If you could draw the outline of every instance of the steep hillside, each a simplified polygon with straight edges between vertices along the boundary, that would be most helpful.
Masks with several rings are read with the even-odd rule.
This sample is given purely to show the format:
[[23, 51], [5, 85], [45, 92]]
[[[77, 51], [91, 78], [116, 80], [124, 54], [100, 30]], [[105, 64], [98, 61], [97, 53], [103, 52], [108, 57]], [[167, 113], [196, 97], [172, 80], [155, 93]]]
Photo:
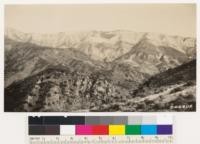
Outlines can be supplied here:
[[155, 45], [145, 38], [145, 39], [141, 41], [137, 44], [127, 53], [116, 59], [115, 61], [121, 63], [127, 63], [132, 66], [139, 71], [150, 75], [154, 75], [158, 73], [162, 72], [170, 68], [173, 68], [184, 63], [189, 61], [190, 59], [188, 56], [181, 52], [175, 49], [170, 47], [158, 46]]
[[81, 73], [77, 71], [73, 71], [72, 72], [70, 68], [58, 66], [60, 67], [52, 67], [45, 70], [36, 75], [32, 76], [20, 81], [14, 83], [5, 89], [5, 111], [83, 111], [81, 110], [89, 111], [96, 108], [100, 109], [100, 110], [109, 105], [113, 101], [122, 101], [123, 97], [121, 95], [123, 88], [120, 88], [112, 83], [112, 80], [108, 79], [105, 75], [100, 73], [86, 74]]
[[167, 70], [171, 68], [174, 68], [180, 65], [189, 61], [190, 59], [183, 53], [177, 50], [170, 47], [163, 47], [157, 46], [153, 44], [146, 39], [141, 41], [137, 44], [127, 53], [118, 58], [112, 62], [112, 70], [109, 72], [112, 74], [111, 77], [120, 84], [127, 87], [132, 90], [136, 88], [137, 88], [137, 84], [141, 84], [142, 83], [152, 76], [158, 74]]
[[167, 111], [171, 108], [171, 111], [194, 111], [196, 108], [196, 60], [192, 60], [192, 61], [182, 65], [173, 69], [170, 69], [162, 73], [156, 75], [152, 77], [144, 83], [139, 86], [139, 88], [132, 93], [133, 98], [130, 100], [129, 104], [133, 106], [136, 110], [147, 111], [157, 111], [158, 109], [161, 111]]
[[108, 72], [98, 71], [88, 74], [81, 73], [77, 71], [73, 71], [68, 67], [56, 66], [50, 67], [43, 71], [35, 75], [14, 83], [5, 89], [5, 110], [8, 111], [194, 111], [196, 108], [196, 62], [195, 60], [188, 63], [154, 76], [139, 86], [139, 88], [131, 93], [130, 91], [130, 87], [118, 84], [111, 78]]
[[123, 63], [113, 62], [110, 69], [108, 73], [109, 77], [112, 79], [114, 83], [130, 90], [132, 90], [138, 87], [138, 85], [142, 83], [146, 80], [151, 76], [151, 73], [147, 73], [139, 68], [134, 66], [129, 63]]
[[102, 64], [95, 61], [92, 61], [88, 56], [81, 52], [74, 49], [68, 48], [70, 49], [54, 49], [47, 47], [42, 47], [34, 44], [28, 43], [12, 42], [14, 41], [8, 42], [6, 40], [5, 53], [5, 85], [6, 87], [12, 83], [12, 82], [20, 80], [32, 75], [36, 74], [41, 71], [45, 69], [49, 66], [54, 66], [59, 65], [66, 66], [70, 66], [72, 70], [79, 70], [82, 72], [89, 72], [95, 69], [98, 69], [104, 66]]
[[[150, 89], [157, 88], [162, 86], [166, 86], [176, 84], [193, 81], [196, 81], [196, 60], [193, 60], [189, 62], [173, 69], [170, 69], [164, 72], [158, 74], [152, 77], [143, 84], [140, 87], [143, 89], [139, 88], [138, 92], [144, 91], [142, 89], [146, 90], [145, 94], [149, 94], [151, 92]], [[136, 95], [139, 94], [139, 93], [136, 93]]]

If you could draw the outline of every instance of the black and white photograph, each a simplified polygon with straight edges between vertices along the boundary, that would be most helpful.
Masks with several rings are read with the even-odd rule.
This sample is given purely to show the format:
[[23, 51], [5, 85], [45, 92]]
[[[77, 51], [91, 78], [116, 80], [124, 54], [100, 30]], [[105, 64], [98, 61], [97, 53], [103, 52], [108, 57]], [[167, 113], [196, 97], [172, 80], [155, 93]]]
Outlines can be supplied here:
[[4, 10], [4, 111], [7, 112], [187, 112], [196, 111], [196, 4], [166, 3], [158, 4], [154, 4], [56, 4], [47, 5], [47, 4], [12, 5], [6, 4]]

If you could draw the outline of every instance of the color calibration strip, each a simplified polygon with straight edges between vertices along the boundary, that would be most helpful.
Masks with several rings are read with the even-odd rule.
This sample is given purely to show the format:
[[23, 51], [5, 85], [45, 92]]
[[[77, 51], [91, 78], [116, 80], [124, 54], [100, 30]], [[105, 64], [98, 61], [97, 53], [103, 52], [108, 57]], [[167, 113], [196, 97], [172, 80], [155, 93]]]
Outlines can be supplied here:
[[112, 135], [110, 136], [119, 135], [172, 135], [173, 133], [173, 127], [172, 123], [173, 123], [172, 117], [166, 116], [162, 116], [158, 117], [154, 116], [128, 116], [130, 117], [124, 116], [70, 116], [66, 117], [58, 116], [45, 116], [43, 117], [29, 117], [29, 135], [66, 135], [70, 136], [92, 135]]

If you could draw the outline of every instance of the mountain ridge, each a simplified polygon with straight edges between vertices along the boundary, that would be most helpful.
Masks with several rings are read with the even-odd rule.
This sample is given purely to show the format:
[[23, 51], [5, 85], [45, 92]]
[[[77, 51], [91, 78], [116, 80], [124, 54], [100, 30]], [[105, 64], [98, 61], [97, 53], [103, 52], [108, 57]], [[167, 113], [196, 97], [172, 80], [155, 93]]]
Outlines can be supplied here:
[[159, 46], [166, 46], [171, 47], [181, 52], [186, 53], [186, 49], [192, 49], [189, 51], [195, 51], [196, 44], [196, 40], [195, 38], [176, 36], [172, 36], [160, 34], [150, 33], [138, 32], [134, 32], [126, 30], [108, 31], [98, 31], [76, 32], [67, 33], [63, 32], [62, 33], [46, 34], [39, 34], [25, 33], [12, 29], [5, 29], [5, 37], [12, 39], [19, 42], [26, 42], [36, 44], [40, 46], [47, 46], [53, 48], [74, 48], [87, 54], [93, 59], [102, 61], [106, 59], [108, 61], [112, 61], [118, 57], [130, 51], [132, 47], [133, 47], [141, 41], [145, 39], [151, 41], [154, 45]]

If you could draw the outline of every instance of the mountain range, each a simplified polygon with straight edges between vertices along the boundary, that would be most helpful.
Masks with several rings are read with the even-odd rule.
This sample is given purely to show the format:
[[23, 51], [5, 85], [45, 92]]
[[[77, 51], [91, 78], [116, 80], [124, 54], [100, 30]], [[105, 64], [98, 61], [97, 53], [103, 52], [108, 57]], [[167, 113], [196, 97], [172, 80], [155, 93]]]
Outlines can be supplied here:
[[[190, 75], [194, 74], [194, 70], [190, 74], [188, 70], [181, 73], [178, 67], [186, 67], [188, 63], [193, 62], [196, 58], [196, 39], [188, 37], [172, 36], [162, 34], [148, 33], [143, 33], [124, 30], [106, 31], [70, 32], [63, 32], [51, 34], [25, 33], [12, 29], [5, 29], [5, 111], [82, 111], [80, 110], [93, 111], [148, 111], [148, 109], [140, 109], [136, 107], [129, 109], [122, 109], [123, 104], [127, 104], [127, 99], [134, 101], [139, 101], [135, 99], [143, 98], [154, 93], [138, 92], [146, 87], [145, 83], [153, 78], [157, 82], [166, 78], [159, 75], [169, 76], [169, 70], [173, 71], [172, 79], [177, 77], [176, 72], [185, 75]], [[169, 86], [177, 85], [178, 81], [173, 81]], [[183, 83], [187, 83], [189, 79], [183, 79]], [[196, 65], [192, 65], [191, 68], [196, 70]], [[157, 75], [161, 79], [156, 79]], [[195, 97], [195, 91], [192, 96]], [[195, 87], [195, 82], [192, 83]], [[196, 77], [192, 79], [195, 81]]]

